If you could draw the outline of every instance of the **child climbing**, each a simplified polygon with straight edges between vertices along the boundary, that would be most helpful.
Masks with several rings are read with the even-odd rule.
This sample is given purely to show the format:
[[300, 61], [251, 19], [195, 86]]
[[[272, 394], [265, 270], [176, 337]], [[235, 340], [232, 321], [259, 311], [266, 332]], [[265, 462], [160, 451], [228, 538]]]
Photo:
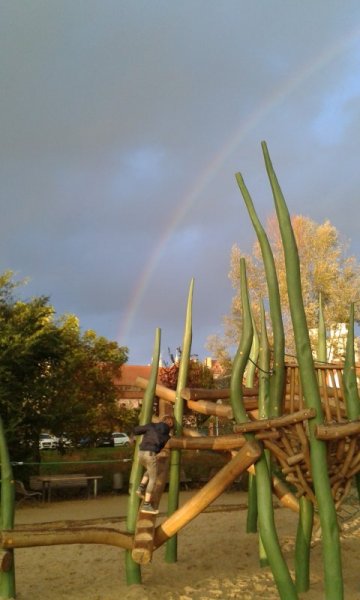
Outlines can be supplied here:
[[141, 511], [156, 514], [159, 512], [151, 503], [153, 490], [156, 482], [157, 474], [157, 456], [170, 438], [170, 432], [174, 425], [174, 420], [172, 416], [166, 414], [159, 423], [150, 423], [143, 425], [136, 426], [133, 431], [134, 435], [143, 435], [139, 450], [139, 462], [145, 469], [141, 482], [136, 492], [138, 496], [144, 499]]

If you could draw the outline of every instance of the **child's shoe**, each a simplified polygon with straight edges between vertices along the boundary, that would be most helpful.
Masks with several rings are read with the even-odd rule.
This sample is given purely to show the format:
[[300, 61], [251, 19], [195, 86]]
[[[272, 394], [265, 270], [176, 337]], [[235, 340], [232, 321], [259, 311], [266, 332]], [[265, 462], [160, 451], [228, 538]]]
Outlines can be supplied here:
[[141, 508], [141, 511], [144, 512], [154, 514], [158, 514], [159, 512], [159, 510], [154, 508], [151, 504], [150, 502], [144, 502]]

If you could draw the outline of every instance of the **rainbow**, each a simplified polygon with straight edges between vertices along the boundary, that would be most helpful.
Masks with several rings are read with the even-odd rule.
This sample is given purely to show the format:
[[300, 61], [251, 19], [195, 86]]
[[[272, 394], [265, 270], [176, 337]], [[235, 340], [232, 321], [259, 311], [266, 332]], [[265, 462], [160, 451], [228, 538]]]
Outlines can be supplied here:
[[327, 46], [310, 64], [306, 63], [293, 75], [286, 79], [283, 85], [276, 88], [270, 96], [242, 121], [236, 131], [207, 165], [175, 209], [168, 224], [143, 269], [132, 291], [118, 335], [119, 343], [124, 344], [129, 335], [149, 283], [159, 260], [175, 230], [196, 200], [204, 191], [229, 156], [233, 154], [247, 134], [277, 107], [292, 95], [302, 84], [329, 64], [347, 50], [360, 39], [360, 29], [358, 26], [354, 31], [331, 47]]

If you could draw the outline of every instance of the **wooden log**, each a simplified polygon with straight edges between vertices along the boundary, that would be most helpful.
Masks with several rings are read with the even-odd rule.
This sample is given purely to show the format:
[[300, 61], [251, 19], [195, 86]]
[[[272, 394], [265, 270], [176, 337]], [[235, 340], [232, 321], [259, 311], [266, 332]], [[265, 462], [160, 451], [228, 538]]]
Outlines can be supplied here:
[[[140, 505], [135, 531], [132, 553], [132, 557], [135, 562], [139, 564], [147, 564], [151, 561], [153, 552], [153, 542], [157, 515], [148, 513], [142, 511]], [[170, 456], [170, 450], [166, 446], [157, 456], [157, 476], [155, 486], [151, 496], [151, 502], [154, 508], [158, 508], [162, 494], [166, 485], [168, 477], [168, 471]]]
[[[155, 388], [155, 394], [161, 398], [162, 398], [173, 403], [175, 402], [176, 391], [172, 390], [161, 384], [157, 384]], [[135, 381], [135, 384], [142, 389], [146, 389], [149, 382], [146, 378], [138, 376]]]
[[304, 454], [304, 460], [306, 464], [308, 470], [311, 471], [311, 465], [310, 456], [309, 441], [307, 435], [306, 435], [304, 430], [303, 423], [299, 424], [295, 424], [295, 430], [301, 445], [303, 454]]
[[335, 503], [336, 510], [339, 510], [340, 506], [342, 505], [346, 498], [348, 496], [351, 489], [352, 484], [352, 480], [350, 479], [349, 478], [346, 482], [343, 492], [340, 498], [336, 501], [336, 505]]
[[324, 440], [330, 440], [339, 439], [360, 433], [360, 420], [355, 421], [350, 421], [346, 423], [338, 423], [326, 425], [317, 425], [315, 429], [315, 435], [317, 439]]
[[139, 564], [146, 564], [151, 561], [153, 550], [153, 545], [156, 517], [157, 515], [142, 512], [140, 507], [134, 539], [134, 544], [131, 555], [134, 561]]
[[[191, 400], [195, 401], [200, 400], [206, 400], [229, 399], [230, 397], [230, 388], [214, 389], [207, 389], [191, 388], [187, 387], [181, 391], [181, 395], [186, 401]], [[250, 398], [254, 400], [258, 398], [258, 388], [249, 388], [243, 387], [243, 398]]]
[[348, 438], [342, 438], [338, 441], [337, 445], [336, 454], [336, 458], [337, 462], [342, 462], [347, 451], [348, 443], [347, 444]]
[[350, 469], [350, 465], [352, 461], [354, 455], [357, 450], [357, 438], [353, 437], [348, 448], [341, 466], [337, 471], [336, 475], [332, 478], [330, 480], [331, 483], [335, 482], [338, 480], [346, 478], [347, 474]]
[[187, 401], [187, 407], [197, 413], [216, 416], [231, 419], [233, 418], [233, 414], [232, 409], [230, 405], [222, 405], [212, 402], [205, 400], [199, 400], [197, 401]]
[[303, 452], [301, 452], [290, 456], [287, 460], [289, 466], [295, 465], [303, 461], [304, 460], [304, 456]]
[[48, 530], [35, 528], [31, 530], [27, 528], [23, 530], [19, 529], [9, 530], [3, 530], [1, 533], [1, 546], [6, 549], [56, 545], [92, 543], [109, 545], [123, 548], [131, 550], [133, 546], [133, 539], [131, 535], [111, 528], [96, 528], [98, 527], [85, 528], [57, 529], [50, 526]]
[[190, 499], [166, 520], [156, 528], [154, 543], [157, 548], [175, 534], [198, 515], [229, 487], [237, 477], [260, 457], [261, 453], [261, 448], [257, 442], [253, 441], [248, 441], [244, 446], [229, 463], [222, 468], [209, 482]]
[[276, 444], [269, 440], [264, 440], [264, 445], [278, 460], [281, 466], [287, 467], [288, 466], [287, 462], [288, 456], [284, 450], [277, 444]]
[[356, 453], [358, 454], [353, 459], [350, 466], [348, 474], [348, 477], [352, 477], [357, 473], [360, 471], [360, 453]]
[[234, 431], [238, 433], [252, 432], [260, 430], [283, 427], [316, 417], [316, 409], [311, 408], [301, 410], [289, 415], [284, 415], [278, 418], [266, 419], [238, 424], [234, 426]]
[[300, 509], [299, 506], [299, 502], [295, 495], [290, 491], [288, 487], [280, 478], [275, 475], [272, 475], [272, 484], [274, 492], [280, 501], [282, 505], [288, 508], [294, 512], [299, 513]]
[[[216, 436], [206, 436], [190, 438], [178, 437], [172, 437], [169, 441], [167, 445], [170, 449], [174, 448], [179, 449], [204, 450], [223, 450], [227, 451], [240, 448], [244, 446], [246, 442], [244, 435], [234, 434], [228, 434], [230, 435]], [[280, 436], [278, 432], [260, 432], [254, 437], [261, 440], [276, 439]]]

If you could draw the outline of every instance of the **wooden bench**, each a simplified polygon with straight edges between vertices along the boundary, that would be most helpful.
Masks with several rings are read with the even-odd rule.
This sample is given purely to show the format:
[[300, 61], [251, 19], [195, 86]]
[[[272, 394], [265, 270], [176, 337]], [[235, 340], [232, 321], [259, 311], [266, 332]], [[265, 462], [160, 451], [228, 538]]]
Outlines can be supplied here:
[[30, 477], [30, 488], [33, 490], [41, 490], [43, 501], [47, 498], [49, 503], [51, 500], [51, 489], [68, 488], [87, 488], [88, 492], [88, 499], [91, 495], [91, 482], [93, 482], [93, 494], [95, 498], [97, 495], [97, 488], [98, 480], [102, 479], [102, 476], [98, 475], [89, 475], [80, 473], [82, 474], [54, 475], [36, 476]]
[[23, 482], [19, 480], [15, 480], [15, 496], [17, 505], [28, 499], [31, 500], [35, 499], [39, 499], [42, 497], [42, 493], [39, 491], [30, 491], [26, 489], [24, 484]]

